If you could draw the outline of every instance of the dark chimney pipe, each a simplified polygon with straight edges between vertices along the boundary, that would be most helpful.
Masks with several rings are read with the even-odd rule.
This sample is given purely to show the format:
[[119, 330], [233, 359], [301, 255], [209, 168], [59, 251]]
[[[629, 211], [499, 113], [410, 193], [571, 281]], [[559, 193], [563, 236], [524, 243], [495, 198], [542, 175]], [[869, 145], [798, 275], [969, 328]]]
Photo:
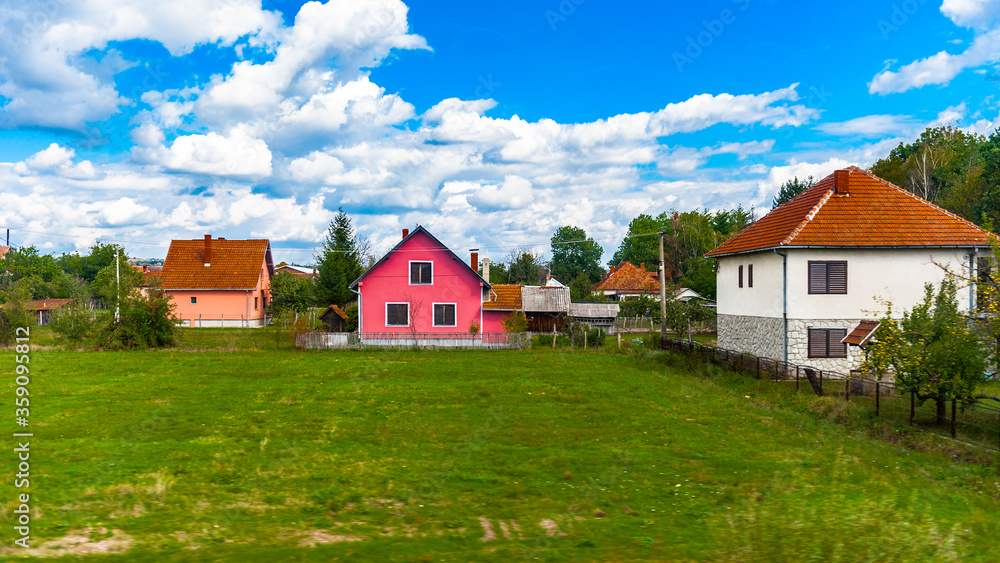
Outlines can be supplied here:
[[405, 239], [409, 234], [409, 230], [408, 228], [404, 228], [403, 230], [402, 228], [402, 238]]
[[204, 252], [203, 250], [204, 264], [205, 266], [209, 266], [211, 263], [211, 235], [207, 233], [204, 237]]

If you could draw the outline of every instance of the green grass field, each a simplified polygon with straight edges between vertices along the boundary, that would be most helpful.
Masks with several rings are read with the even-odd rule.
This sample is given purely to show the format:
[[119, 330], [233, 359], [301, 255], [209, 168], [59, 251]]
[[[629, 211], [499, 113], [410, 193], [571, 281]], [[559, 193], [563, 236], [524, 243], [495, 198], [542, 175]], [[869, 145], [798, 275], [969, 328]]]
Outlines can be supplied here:
[[[15, 503], [13, 438], [8, 438], [0, 490], [5, 524], [0, 530], [5, 558], [66, 554], [75, 560], [152, 561], [565, 561], [618, 560], [801, 561], [993, 561], [1000, 557], [1000, 480], [988, 454], [977, 454], [987, 465], [964, 461], [962, 451], [885, 427], [835, 399], [798, 394], [784, 386], [667, 360], [663, 353], [617, 353], [538, 348], [527, 351], [295, 351], [265, 331], [184, 332], [182, 350], [113, 353], [32, 351], [31, 446], [32, 552], [13, 547]], [[5, 350], [0, 365], [8, 383], [1, 388], [13, 432], [13, 351]]]

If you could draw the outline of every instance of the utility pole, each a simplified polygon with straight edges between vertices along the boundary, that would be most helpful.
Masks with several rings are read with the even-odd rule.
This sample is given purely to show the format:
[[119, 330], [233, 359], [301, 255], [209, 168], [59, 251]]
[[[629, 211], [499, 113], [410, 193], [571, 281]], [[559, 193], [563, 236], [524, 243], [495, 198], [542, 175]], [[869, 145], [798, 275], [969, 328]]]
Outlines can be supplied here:
[[661, 349], [663, 348], [663, 344], [666, 339], [666, 325], [665, 321], [666, 313], [666, 295], [665, 272], [664, 241], [664, 237], [667, 231], [659, 231], [659, 253], [660, 267], [659, 272], [661, 321], [660, 325], [661, 343]]
[[119, 315], [120, 291], [120, 252], [117, 246], [115, 247], [116, 255], [116, 299], [115, 318], [116, 324], [119, 320]]

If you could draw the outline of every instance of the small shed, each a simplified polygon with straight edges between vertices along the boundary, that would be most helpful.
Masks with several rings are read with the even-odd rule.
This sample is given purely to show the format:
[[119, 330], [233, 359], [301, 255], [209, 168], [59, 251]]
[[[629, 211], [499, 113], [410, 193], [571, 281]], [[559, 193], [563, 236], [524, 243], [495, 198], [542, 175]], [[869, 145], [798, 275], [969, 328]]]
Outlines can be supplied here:
[[346, 332], [346, 322], [349, 316], [338, 306], [334, 304], [328, 307], [319, 317], [326, 327], [328, 332]]

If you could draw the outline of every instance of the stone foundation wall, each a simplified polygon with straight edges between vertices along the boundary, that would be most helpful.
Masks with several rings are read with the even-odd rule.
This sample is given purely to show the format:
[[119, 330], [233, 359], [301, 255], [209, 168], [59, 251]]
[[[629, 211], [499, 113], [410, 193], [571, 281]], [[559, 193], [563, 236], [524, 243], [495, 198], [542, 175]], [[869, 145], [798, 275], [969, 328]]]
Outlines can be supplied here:
[[808, 328], [843, 328], [850, 332], [862, 319], [829, 319], [815, 320], [788, 319], [788, 362], [796, 364], [815, 367], [822, 370], [832, 370], [846, 375], [853, 369], [858, 369], [863, 361], [863, 354], [860, 348], [853, 346], [847, 346], [847, 358], [808, 358]]
[[781, 318], [732, 315], [719, 314], [717, 320], [718, 347], [735, 351], [748, 353], [762, 357], [781, 360], [783, 356], [783, 322]]

